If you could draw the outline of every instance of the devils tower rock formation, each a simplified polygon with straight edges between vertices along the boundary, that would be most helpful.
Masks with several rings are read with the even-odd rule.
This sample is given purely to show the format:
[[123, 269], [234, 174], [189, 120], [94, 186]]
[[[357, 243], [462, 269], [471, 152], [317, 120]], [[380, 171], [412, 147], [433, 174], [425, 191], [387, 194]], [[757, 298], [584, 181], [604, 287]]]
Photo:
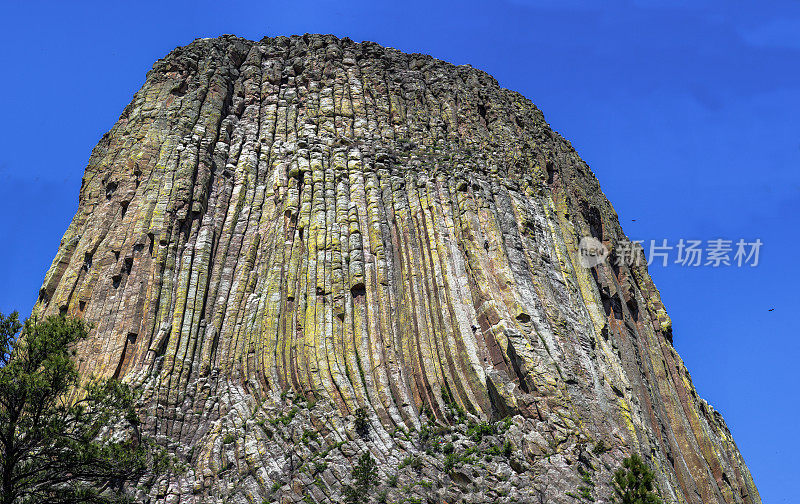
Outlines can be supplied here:
[[115, 376], [142, 388], [146, 428], [187, 464], [187, 472], [141, 486], [141, 502], [341, 502], [357, 457], [369, 451], [378, 464], [378, 481], [368, 498], [392, 502], [609, 502], [609, 478], [624, 456], [637, 452], [655, 469], [661, 496], [669, 503], [760, 503], [760, 497], [722, 417], [697, 395], [687, 371], [672, 345], [671, 324], [645, 266], [606, 262], [587, 269], [578, 262], [578, 241], [591, 235], [612, 249], [626, 240], [615, 213], [586, 164], [526, 97], [502, 88], [485, 72], [375, 45], [320, 34], [249, 41], [230, 36], [198, 40], [158, 61], [115, 125], [95, 147], [83, 177], [79, 207], [42, 286], [36, 312], [78, 315], [94, 324], [91, 338], [77, 349], [82, 375]]

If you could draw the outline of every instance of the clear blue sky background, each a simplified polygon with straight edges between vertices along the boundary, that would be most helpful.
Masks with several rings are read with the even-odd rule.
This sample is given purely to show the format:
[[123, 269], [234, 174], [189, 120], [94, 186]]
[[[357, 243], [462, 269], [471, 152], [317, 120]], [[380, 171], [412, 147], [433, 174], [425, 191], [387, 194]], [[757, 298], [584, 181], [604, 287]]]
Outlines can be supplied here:
[[282, 2], [106, 2], [2, 2], [0, 21], [0, 249], [0, 310], [29, 313], [43, 278], [76, 207], [81, 177], [92, 147], [114, 123], [156, 59], [196, 38], [231, 33], [253, 39], [268, 36], [324, 32], [428, 54], [458, 64], [469, 63], [494, 75], [502, 86], [521, 92], [539, 106], [552, 126], [569, 139], [595, 172], [630, 237], [638, 239], [761, 239], [764, 243], [758, 268], [712, 268], [650, 267], [674, 323], [675, 342], [701, 395], [725, 416], [766, 503], [796, 502], [800, 451], [798, 389], [798, 323], [800, 255], [800, 2], [678, 1], [517, 0], [509, 2]]

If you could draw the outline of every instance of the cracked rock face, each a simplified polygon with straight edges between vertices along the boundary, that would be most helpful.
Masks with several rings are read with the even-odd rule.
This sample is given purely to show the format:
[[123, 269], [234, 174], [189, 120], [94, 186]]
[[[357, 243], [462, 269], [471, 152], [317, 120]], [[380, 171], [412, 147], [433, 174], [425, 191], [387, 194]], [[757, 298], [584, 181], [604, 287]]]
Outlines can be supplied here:
[[42, 286], [36, 312], [79, 315], [94, 325], [92, 336], [77, 349], [82, 375], [115, 376], [141, 387], [147, 427], [187, 463], [187, 472], [141, 486], [142, 502], [340, 502], [359, 454], [369, 451], [378, 463], [378, 480], [370, 499], [392, 502], [572, 502], [609, 500], [611, 475], [624, 457], [636, 451], [655, 469], [665, 502], [760, 503], [758, 492], [722, 417], [698, 396], [672, 342], [671, 324], [645, 266], [580, 265], [577, 249], [582, 237], [593, 237], [611, 249], [626, 237], [593, 175], [568, 142], [551, 130], [533, 103], [476, 69], [334, 36], [310, 35], [249, 41], [229, 36], [194, 41], [157, 62], [119, 120], [94, 149], [80, 189], [80, 205]]

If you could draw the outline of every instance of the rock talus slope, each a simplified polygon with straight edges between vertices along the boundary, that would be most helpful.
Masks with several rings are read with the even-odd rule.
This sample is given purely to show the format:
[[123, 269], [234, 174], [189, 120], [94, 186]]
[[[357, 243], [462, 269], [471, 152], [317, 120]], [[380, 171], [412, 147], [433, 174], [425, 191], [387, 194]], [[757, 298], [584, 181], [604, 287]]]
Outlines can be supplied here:
[[[308, 35], [250, 41], [230, 36], [198, 40], [158, 61], [118, 121], [94, 149], [83, 178], [79, 207], [41, 289], [36, 312], [78, 315], [94, 324], [92, 336], [79, 347], [79, 367], [84, 376], [116, 376], [141, 387], [148, 428], [185, 461], [189, 470], [168, 479], [142, 481], [138, 496], [142, 502], [340, 502], [355, 458], [368, 450], [379, 464], [379, 482], [371, 498], [397, 502], [608, 502], [610, 476], [625, 455], [639, 452], [657, 472], [660, 491], [667, 503], [760, 503], [758, 492], [722, 417], [698, 396], [672, 343], [671, 324], [645, 266], [603, 264], [587, 269], [578, 264], [577, 243], [592, 235], [612, 248], [626, 237], [591, 171], [567, 141], [551, 130], [534, 104], [477, 69], [334, 36]], [[355, 421], [359, 407], [366, 413], [366, 425]]]

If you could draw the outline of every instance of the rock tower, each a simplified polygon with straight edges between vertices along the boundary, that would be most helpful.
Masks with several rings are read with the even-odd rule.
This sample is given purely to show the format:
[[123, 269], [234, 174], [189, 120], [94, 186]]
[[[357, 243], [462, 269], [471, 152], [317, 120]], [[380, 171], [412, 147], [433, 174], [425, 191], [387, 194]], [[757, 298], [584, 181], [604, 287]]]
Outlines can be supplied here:
[[[83, 178], [79, 206], [40, 291], [36, 312], [78, 315], [93, 324], [92, 336], [77, 349], [82, 376], [114, 376], [140, 387], [146, 428], [188, 465], [185, 473], [141, 485], [141, 502], [341, 502], [357, 458], [368, 451], [378, 464], [378, 480], [368, 497], [373, 502], [609, 502], [611, 474], [625, 456], [637, 452], [655, 469], [660, 492], [667, 503], [761, 503], [751, 476], [721, 416], [698, 396], [672, 342], [671, 324], [645, 266], [619, 262], [618, 244], [626, 240], [615, 213], [590, 170], [567, 141], [552, 131], [535, 105], [474, 68], [323, 34], [248, 40], [229, 36], [195, 41], [158, 61], [115, 125], [95, 146]], [[580, 266], [577, 243], [592, 236], [611, 249], [609, 260], [591, 268]]]

